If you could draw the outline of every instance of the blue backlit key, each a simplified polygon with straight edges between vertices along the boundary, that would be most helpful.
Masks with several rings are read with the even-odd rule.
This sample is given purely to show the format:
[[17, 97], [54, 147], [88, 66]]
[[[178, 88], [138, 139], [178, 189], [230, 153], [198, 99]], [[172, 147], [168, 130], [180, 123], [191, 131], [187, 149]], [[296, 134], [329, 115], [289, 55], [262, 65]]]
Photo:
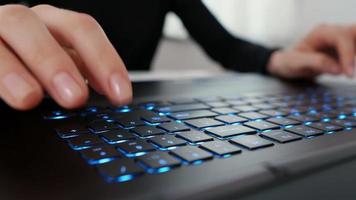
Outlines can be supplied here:
[[182, 138], [192, 143], [203, 142], [214, 140], [212, 139], [214, 138], [202, 132], [198, 131], [188, 131], [186, 132], [181, 132], [177, 133], [177, 137]]
[[144, 140], [134, 140], [136, 141], [132, 141], [121, 143], [117, 145], [118, 149], [122, 151], [127, 157], [133, 157], [146, 153], [147, 151], [151, 151], [155, 149], [153, 145], [149, 143]]
[[213, 157], [213, 156], [211, 153], [201, 149], [195, 146], [187, 146], [183, 147], [180, 147], [171, 151], [172, 154], [190, 163], [197, 161], [209, 159]]
[[240, 117], [233, 115], [221, 115], [223, 116], [219, 116], [215, 118], [215, 119], [223, 122], [228, 124], [239, 123], [247, 122], [248, 120], [248, 119]]
[[212, 109], [212, 111], [223, 115], [232, 114], [238, 113], [240, 111], [227, 107], [223, 108], [218, 108]]
[[106, 132], [102, 133], [101, 135], [104, 139], [104, 140], [110, 144], [114, 144], [124, 142], [122, 141], [132, 140], [136, 138], [136, 136], [132, 133], [128, 132], [127, 130], [121, 129], [116, 129], [118, 130], [113, 130]]
[[131, 129], [131, 131], [141, 136], [141, 137], [145, 137], [150, 136], [157, 135], [165, 133], [165, 131], [161, 129], [157, 128], [153, 126], [142, 126], [138, 127]]
[[316, 123], [312, 123], [307, 126], [309, 126], [320, 130], [327, 131], [338, 131], [343, 130], [343, 127], [329, 123], [325, 122], [314, 122]]
[[144, 121], [138, 118], [124, 118], [120, 119], [116, 119], [116, 120], [119, 124], [125, 128], [127, 128], [143, 125], [145, 124]]
[[271, 142], [267, 140], [261, 138], [261, 137], [253, 135], [249, 135], [247, 136], [242, 136], [235, 138], [229, 141], [233, 142], [232, 143], [240, 145], [251, 150], [267, 147], [275, 145]]
[[168, 123], [163, 123], [158, 126], [160, 128], [165, 130], [169, 132], [173, 132], [184, 131], [189, 131], [190, 129], [189, 127], [181, 123], [174, 122], [170, 122]]
[[251, 134], [256, 133], [256, 130], [242, 125], [226, 125], [228, 126], [224, 126], [213, 128], [207, 129], [205, 132], [224, 138], [234, 136], [245, 134]]
[[154, 115], [150, 116], [145, 116], [141, 118], [148, 122], [153, 124], [158, 123], [168, 122], [171, 121], [170, 119], [164, 116]]
[[204, 104], [198, 103], [197, 104], [193, 104], [177, 105], [168, 106], [158, 107], [156, 110], [159, 112], [164, 112], [162, 113], [171, 112], [177, 112], [186, 111], [195, 110], [206, 109], [210, 108], [209, 106]]
[[147, 168], [148, 173], [159, 173], [166, 172], [170, 170], [170, 168], [180, 165], [180, 160], [170, 155], [166, 152], [153, 152], [137, 158], [138, 161], [144, 164]]
[[177, 120], [185, 120], [198, 118], [209, 117], [214, 117], [218, 115], [217, 113], [207, 110], [199, 110], [195, 111], [190, 111], [174, 113], [170, 114], [170, 118], [171, 117]]
[[81, 154], [84, 159], [87, 160], [88, 163], [92, 165], [103, 164], [111, 161], [115, 159], [120, 157], [120, 155], [118, 151], [113, 147], [111, 146], [99, 146], [97, 147], [93, 147], [93, 148], [80, 151]]
[[239, 153], [241, 152], [241, 149], [236, 146], [229, 143], [225, 141], [212, 141], [210, 142], [206, 142], [200, 145], [200, 147], [220, 156], [224, 156], [225, 155]]
[[261, 131], [272, 129], [276, 129], [280, 127], [279, 126], [265, 121], [260, 120], [262, 121], [253, 121], [245, 123], [243, 124], [245, 125]]
[[139, 175], [144, 173], [144, 169], [136, 164], [132, 159], [122, 158], [124, 159], [118, 159], [108, 163], [104, 164], [98, 166], [99, 173], [105, 177], [108, 182], [124, 182], [132, 180], [135, 177]]
[[298, 125], [300, 126], [296, 126], [289, 128], [285, 129], [286, 131], [294, 133], [298, 135], [300, 135], [306, 137], [322, 135], [323, 133], [323, 131], [303, 125]]
[[218, 126], [224, 125], [225, 124], [221, 122], [210, 118], [200, 118], [202, 119], [197, 119], [189, 120], [185, 121], [185, 123], [196, 128], [200, 128], [198, 129], [204, 128]]
[[94, 146], [96, 146], [103, 143], [103, 142], [98, 136], [94, 135], [82, 135], [68, 140], [68, 142], [69, 146], [75, 150], [81, 150], [90, 148]]
[[294, 120], [283, 117], [278, 117], [280, 118], [272, 118], [265, 120], [270, 122], [272, 123], [284, 126], [293, 125], [301, 124], [299, 123], [301, 122]]
[[332, 120], [330, 123], [340, 126], [347, 127], [356, 127], [356, 121], [352, 120], [344, 119], [338, 119], [336, 120]]
[[281, 130], [272, 130], [274, 131], [265, 132], [261, 133], [262, 136], [273, 140], [281, 143], [285, 143], [295, 141], [301, 139], [302, 137], [298, 135], [285, 131]]
[[162, 148], [166, 148], [170, 147], [183, 145], [187, 143], [183, 140], [172, 135], [164, 135], [162, 136], [157, 136], [153, 138], [150, 139], [150, 141]]
[[268, 118], [268, 116], [257, 112], [247, 112], [243, 113], [240, 113], [239, 116], [252, 120], [263, 119]]
[[91, 122], [90, 122], [88, 126], [89, 126], [90, 130], [94, 132], [94, 133], [98, 133], [107, 131], [119, 128], [119, 127], [116, 123], [110, 122], [109, 122], [106, 120], [96, 120]]
[[89, 131], [86, 127], [86, 126], [78, 122], [78, 123], [65, 124], [60, 127], [56, 129], [57, 134], [63, 139], [76, 137], [81, 134], [89, 133]]

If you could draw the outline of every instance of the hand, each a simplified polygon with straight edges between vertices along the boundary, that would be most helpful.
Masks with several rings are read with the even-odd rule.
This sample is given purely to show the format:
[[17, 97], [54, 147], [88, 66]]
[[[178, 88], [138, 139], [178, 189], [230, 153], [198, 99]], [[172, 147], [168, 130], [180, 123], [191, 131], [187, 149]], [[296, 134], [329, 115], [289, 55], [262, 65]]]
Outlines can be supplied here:
[[131, 84], [123, 62], [109, 41], [99, 24], [89, 15], [57, 8], [47, 5], [40, 5], [30, 8], [20, 5], [5, 5], [0, 7], [0, 97], [8, 104], [14, 108], [24, 110], [35, 107], [43, 97], [43, 90], [50, 94], [58, 104], [69, 109], [78, 107], [86, 103], [88, 95], [88, 90], [85, 80], [98, 92], [107, 96], [112, 103], [118, 105], [130, 102], [132, 97]]
[[286, 50], [282, 50], [274, 52], [272, 55], [267, 68], [270, 74], [284, 78], [311, 78], [323, 73], [336, 74], [344, 74], [349, 77], [353, 77], [355, 65], [356, 25], [347, 27], [343, 26], [323, 25], [315, 29], [294, 47]]

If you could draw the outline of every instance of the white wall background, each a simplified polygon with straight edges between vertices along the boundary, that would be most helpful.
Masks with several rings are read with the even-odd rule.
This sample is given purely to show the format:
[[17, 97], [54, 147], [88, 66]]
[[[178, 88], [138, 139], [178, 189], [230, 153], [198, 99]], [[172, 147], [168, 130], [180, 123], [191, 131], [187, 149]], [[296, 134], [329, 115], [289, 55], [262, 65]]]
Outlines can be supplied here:
[[[234, 34], [245, 38], [271, 46], [286, 46], [291, 44], [307, 33], [310, 29], [318, 24], [327, 22], [332, 23], [338, 23], [345, 24], [356, 23], [356, 0], [203, 0], [208, 7], [224, 25], [229, 30]], [[172, 13], [167, 19], [164, 33], [169, 37], [184, 39], [187, 35], [179, 20]]]

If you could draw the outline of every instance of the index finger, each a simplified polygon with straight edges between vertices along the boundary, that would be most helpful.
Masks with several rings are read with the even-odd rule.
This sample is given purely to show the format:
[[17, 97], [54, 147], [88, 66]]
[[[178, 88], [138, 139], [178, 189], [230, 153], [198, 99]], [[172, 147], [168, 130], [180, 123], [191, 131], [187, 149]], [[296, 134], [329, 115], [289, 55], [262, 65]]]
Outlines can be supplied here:
[[88, 15], [67, 10], [57, 8], [50, 6], [38, 6], [33, 8], [54, 35], [67, 43], [78, 53], [85, 65], [83, 70], [89, 81], [98, 83], [112, 103], [119, 105], [129, 103], [132, 97], [132, 93], [131, 84], [125, 66], [120, 57], [112, 45], [104, 32], [98, 23], [93, 18]]

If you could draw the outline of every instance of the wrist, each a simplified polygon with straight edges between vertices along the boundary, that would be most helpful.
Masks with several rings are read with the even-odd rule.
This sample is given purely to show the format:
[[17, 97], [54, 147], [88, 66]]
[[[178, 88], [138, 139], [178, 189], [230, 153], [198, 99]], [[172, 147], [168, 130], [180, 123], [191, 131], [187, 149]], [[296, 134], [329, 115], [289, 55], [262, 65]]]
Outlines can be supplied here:
[[267, 65], [267, 72], [272, 75], [274, 76], [278, 76], [278, 72], [280, 68], [283, 64], [282, 63], [282, 54], [283, 54], [282, 50], [278, 50], [271, 54], [269, 61]]

